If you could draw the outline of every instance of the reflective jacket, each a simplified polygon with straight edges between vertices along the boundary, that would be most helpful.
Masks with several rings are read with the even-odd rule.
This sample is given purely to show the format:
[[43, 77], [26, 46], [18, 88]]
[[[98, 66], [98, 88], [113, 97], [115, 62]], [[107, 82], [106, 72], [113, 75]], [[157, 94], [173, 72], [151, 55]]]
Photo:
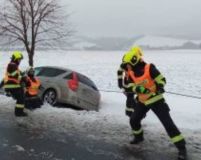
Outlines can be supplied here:
[[38, 95], [39, 89], [39, 88], [41, 84], [40, 80], [37, 78], [32, 79], [28, 77], [27, 76], [27, 80], [30, 85], [30, 87], [29, 85], [26, 89], [27, 94], [31, 96], [35, 96]]
[[136, 86], [142, 86], [150, 91], [149, 93], [143, 93], [145, 94], [139, 93], [137, 93], [138, 99], [140, 102], [146, 105], [148, 105], [158, 101], [164, 98], [162, 94], [157, 92], [157, 84], [159, 84], [159, 83], [164, 85], [166, 83], [163, 81], [164, 77], [160, 74], [154, 79], [152, 77], [150, 73], [150, 64], [145, 64], [144, 68], [144, 72], [141, 76], [137, 76], [135, 75], [133, 70], [129, 70], [129, 75], [130, 77], [133, 81], [135, 85], [133, 89], [135, 91]]
[[22, 78], [20, 70], [18, 69], [18, 65], [13, 62], [10, 62], [7, 67], [7, 68], [4, 78], [4, 83], [3, 88], [8, 89], [19, 88], [21, 87], [20, 82], [21, 82], [21, 78]]
[[127, 92], [132, 92], [133, 83], [129, 76], [127, 69], [125, 69], [124, 64], [121, 64], [118, 70], [117, 69], [118, 84], [119, 87], [124, 89], [126, 93]]

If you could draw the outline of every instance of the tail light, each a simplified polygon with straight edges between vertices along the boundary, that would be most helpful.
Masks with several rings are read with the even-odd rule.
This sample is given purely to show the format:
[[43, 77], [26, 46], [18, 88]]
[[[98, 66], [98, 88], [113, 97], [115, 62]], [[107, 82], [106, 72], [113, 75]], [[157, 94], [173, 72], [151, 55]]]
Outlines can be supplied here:
[[77, 76], [75, 72], [73, 72], [72, 75], [72, 79], [68, 80], [67, 82], [68, 86], [72, 91], [76, 91], [78, 88], [78, 81]]

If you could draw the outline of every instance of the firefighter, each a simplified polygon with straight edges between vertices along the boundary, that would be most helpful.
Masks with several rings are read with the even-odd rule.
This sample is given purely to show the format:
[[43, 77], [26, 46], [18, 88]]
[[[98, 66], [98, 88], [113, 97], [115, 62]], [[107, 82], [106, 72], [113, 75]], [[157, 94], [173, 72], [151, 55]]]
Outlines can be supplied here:
[[133, 131], [134, 139], [129, 143], [134, 144], [138, 144], [144, 140], [143, 134], [143, 130], [141, 127], [141, 121], [146, 113], [151, 109], [159, 119], [163, 125], [171, 140], [174, 143], [178, 150], [178, 160], [186, 160], [187, 156], [187, 153], [185, 145], [185, 140], [181, 133], [177, 127], [174, 123], [171, 117], [169, 112], [170, 110], [168, 105], [165, 101], [163, 94], [165, 92], [164, 87], [166, 83], [166, 79], [159, 71], [154, 64], [149, 64], [143, 61], [142, 56], [138, 53], [141, 52], [141, 48], [134, 46], [123, 58], [123, 63], [127, 64], [126, 67], [128, 71], [129, 76], [134, 83], [133, 90], [137, 95], [138, 102], [135, 111], [132, 115], [130, 119], [130, 124]]
[[41, 85], [41, 84], [40, 80], [36, 77], [35, 76], [35, 72], [33, 68], [31, 67], [27, 69], [26, 74], [27, 72], [26, 82], [25, 87], [26, 85], [25, 98], [26, 96], [25, 101], [25, 108], [30, 109], [40, 108], [42, 104], [42, 102], [40, 98], [38, 96], [39, 89]]
[[119, 68], [117, 72], [118, 80], [118, 86], [123, 92], [126, 97], [126, 103], [125, 114], [129, 117], [131, 117], [131, 115], [134, 111], [136, 105], [135, 98], [135, 94], [136, 93], [132, 92], [132, 88], [133, 84], [131, 80], [128, 75], [126, 67], [124, 63], [122, 63]]
[[19, 117], [23, 116], [27, 116], [27, 113], [24, 112], [24, 90], [22, 84], [23, 79], [24, 81], [24, 76], [23, 78], [22, 73], [18, 68], [23, 57], [22, 53], [19, 51], [14, 51], [11, 57], [11, 60], [7, 67], [3, 82], [3, 87], [5, 90], [7, 94], [7, 95], [11, 95], [16, 101], [15, 112], [15, 116], [19, 116]]

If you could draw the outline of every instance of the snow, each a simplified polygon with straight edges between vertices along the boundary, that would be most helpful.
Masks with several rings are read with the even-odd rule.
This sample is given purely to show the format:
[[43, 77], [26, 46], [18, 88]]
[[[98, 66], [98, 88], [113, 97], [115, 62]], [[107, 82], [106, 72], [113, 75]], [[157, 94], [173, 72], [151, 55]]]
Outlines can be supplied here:
[[75, 44], [74, 44], [72, 48], [75, 48], [79, 50], [84, 50], [85, 48], [94, 47], [96, 46], [96, 44], [88, 42], [79, 42]]
[[194, 43], [198, 45], [201, 44], [201, 41], [199, 40], [190, 40], [174, 38], [167, 37], [161, 36], [147, 36], [143, 37], [136, 41], [135, 44], [138, 45], [154, 47], [156, 48], [157, 47], [179, 47], [188, 42], [190, 42]]
[[[29, 117], [20, 119], [16, 118], [6, 120], [16, 122], [29, 128], [49, 129], [65, 133], [73, 130], [80, 133], [88, 133], [87, 137], [94, 139], [105, 139], [103, 140], [119, 144], [127, 142], [129, 138], [130, 133], [129, 119], [125, 115], [125, 96], [121, 93], [105, 92], [101, 92], [101, 102], [99, 112], [91, 111], [78, 111], [66, 108], [58, 108], [52, 107], [46, 104], [43, 107], [32, 112], [28, 110]], [[97, 85], [100, 90], [107, 90], [120, 91], [117, 87], [117, 80], [116, 73], [124, 53], [120, 51], [110, 51], [106, 52], [96, 51], [40, 51], [36, 52], [35, 62], [36, 66], [49, 65], [66, 67], [80, 72], [91, 78]], [[166, 90], [179, 93], [200, 96], [201, 90], [201, 72], [200, 68], [201, 60], [201, 50], [182, 50], [170, 51], [146, 51], [144, 57], [147, 62], [155, 64], [167, 79], [167, 83]], [[200, 132], [201, 130], [201, 100], [174, 95], [166, 93], [165, 98], [171, 109], [171, 114], [173, 119], [184, 135], [189, 139], [192, 150], [197, 147], [192, 144], [201, 140]], [[145, 137], [150, 141], [161, 139], [161, 144], [155, 144], [163, 148], [168, 146], [168, 144], [164, 145], [164, 139], [168, 139], [164, 130], [161, 124], [154, 114], [150, 111], [143, 121], [143, 125], [145, 129], [145, 133], [150, 135]], [[13, 114], [14, 106], [15, 102], [11, 98], [0, 96], [0, 113]], [[0, 54], [1, 59], [0, 64], [0, 76], [3, 76], [5, 67], [9, 60], [10, 53], [4, 52]], [[26, 56], [21, 65], [21, 68], [26, 69], [27, 65], [27, 58]], [[200, 154], [200, 150], [196, 152]]]
[[17, 149], [16, 150], [20, 152], [24, 152], [25, 150], [22, 146], [18, 145], [16, 145], [12, 147]]

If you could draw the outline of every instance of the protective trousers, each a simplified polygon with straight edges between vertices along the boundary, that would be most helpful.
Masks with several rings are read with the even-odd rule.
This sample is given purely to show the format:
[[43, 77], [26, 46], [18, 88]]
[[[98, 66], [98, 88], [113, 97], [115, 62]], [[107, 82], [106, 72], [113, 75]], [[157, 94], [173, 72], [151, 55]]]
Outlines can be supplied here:
[[20, 115], [24, 114], [24, 92], [23, 88], [14, 88], [10, 89], [6, 89], [6, 92], [9, 92], [16, 101], [15, 112], [15, 116], [22, 116]]
[[134, 93], [126, 93], [126, 114], [128, 117], [132, 117], [131, 116], [135, 109], [136, 105], [136, 103], [134, 97]]
[[141, 121], [148, 111], [151, 109], [159, 119], [160, 121], [163, 125], [167, 133], [171, 139], [171, 140], [176, 146], [179, 150], [185, 148], [185, 141], [181, 133], [177, 127], [174, 123], [169, 113], [170, 110], [168, 105], [166, 104], [164, 100], [160, 100], [160, 101], [154, 103], [148, 106], [143, 105], [145, 104], [139, 103], [137, 105], [135, 111], [132, 115], [130, 119], [130, 124], [133, 130], [133, 133], [136, 138], [144, 136], [143, 135], [143, 131], [141, 127]]

